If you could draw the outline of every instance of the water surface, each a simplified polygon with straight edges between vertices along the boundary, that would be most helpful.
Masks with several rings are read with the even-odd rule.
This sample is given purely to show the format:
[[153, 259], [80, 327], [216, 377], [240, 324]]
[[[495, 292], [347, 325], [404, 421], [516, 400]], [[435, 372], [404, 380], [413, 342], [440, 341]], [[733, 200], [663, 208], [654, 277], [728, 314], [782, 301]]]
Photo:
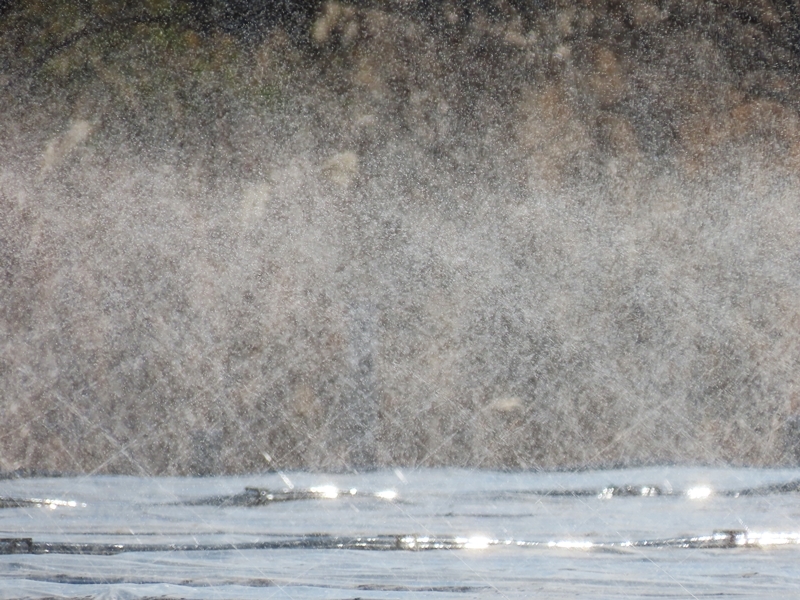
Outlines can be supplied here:
[[[55, 549], [51, 554], [12, 553], [0, 556], [0, 598], [168, 597], [172, 598], [412, 598], [647, 597], [670, 598], [791, 596], [800, 586], [797, 562], [800, 557], [800, 494], [767, 486], [800, 480], [800, 470], [721, 469], [663, 467], [574, 473], [508, 473], [453, 470], [390, 470], [361, 474], [294, 473], [212, 478], [146, 478], [107, 476], [0, 481], [0, 497], [41, 501], [0, 509], [0, 537], [27, 540], [16, 551]], [[239, 501], [247, 487], [306, 499], [264, 502], [249, 506]], [[59, 553], [92, 547], [95, 554]]]

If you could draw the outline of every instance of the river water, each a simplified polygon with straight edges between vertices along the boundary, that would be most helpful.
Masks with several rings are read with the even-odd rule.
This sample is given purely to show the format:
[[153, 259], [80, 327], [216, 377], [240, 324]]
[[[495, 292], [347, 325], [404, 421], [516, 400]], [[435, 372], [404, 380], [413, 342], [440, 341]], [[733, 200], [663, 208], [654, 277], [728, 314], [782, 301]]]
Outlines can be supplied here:
[[800, 589], [800, 470], [655, 467], [570, 473], [508, 473], [446, 469], [380, 471], [361, 474], [276, 473], [248, 476], [201, 478], [147, 478], [103, 476], [0, 480], [0, 538], [0, 598], [396, 598], [610, 598], [795, 597]]

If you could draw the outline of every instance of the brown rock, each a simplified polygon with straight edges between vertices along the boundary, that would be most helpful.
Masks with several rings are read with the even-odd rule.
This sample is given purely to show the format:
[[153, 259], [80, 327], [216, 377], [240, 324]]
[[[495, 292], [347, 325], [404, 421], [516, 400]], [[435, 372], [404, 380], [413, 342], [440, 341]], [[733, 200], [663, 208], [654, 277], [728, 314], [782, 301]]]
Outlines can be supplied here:
[[587, 80], [589, 88], [601, 106], [608, 106], [621, 100], [627, 92], [627, 81], [619, 60], [613, 51], [605, 47], [600, 47], [595, 53], [592, 69]]
[[633, 125], [624, 117], [606, 112], [599, 118], [597, 124], [602, 147], [611, 156], [628, 161], [634, 162], [640, 159], [640, 151]]
[[640, 0], [631, 3], [628, 9], [635, 27], [640, 28], [656, 25], [666, 19], [668, 15], [667, 11], [661, 10], [656, 2], [648, 0]]
[[795, 170], [797, 165], [797, 155], [800, 151], [800, 118], [795, 111], [776, 101], [765, 99], [756, 99], [738, 103], [726, 113], [718, 114], [708, 111], [687, 120], [680, 132], [684, 153], [684, 165], [690, 173], [709, 167], [711, 162], [718, 161], [735, 149], [750, 149], [772, 164], [781, 164]]
[[314, 41], [321, 46], [329, 42], [334, 33], [339, 33], [342, 37], [342, 41], [346, 43], [352, 42], [358, 33], [358, 24], [352, 19], [355, 15], [355, 10], [353, 7], [344, 5], [333, 1], [326, 3], [321, 15], [312, 26], [311, 34]]
[[553, 84], [540, 91], [532, 92], [519, 105], [520, 122], [518, 128], [518, 137], [521, 147], [529, 155], [530, 175], [538, 180], [553, 183], [562, 183], [568, 171], [576, 167], [594, 148], [594, 143], [589, 131], [574, 109], [572, 102], [561, 84]]
[[775, 140], [785, 143], [797, 140], [799, 127], [797, 114], [780, 103], [764, 99], [759, 99], [746, 102], [734, 108], [730, 114], [730, 136], [740, 142], [746, 142], [760, 140]]

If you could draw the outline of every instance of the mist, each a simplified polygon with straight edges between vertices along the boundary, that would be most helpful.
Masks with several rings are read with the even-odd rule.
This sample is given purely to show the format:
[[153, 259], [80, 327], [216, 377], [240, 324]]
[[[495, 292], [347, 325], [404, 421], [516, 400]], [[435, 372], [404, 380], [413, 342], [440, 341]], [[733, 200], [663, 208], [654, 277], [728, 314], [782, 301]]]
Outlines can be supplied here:
[[652, 464], [778, 465], [797, 462], [800, 305], [798, 271], [800, 133], [798, 8], [794, 2], [423, 2], [282, 4], [221, 2], [134, 5], [61, 3], [0, 2], [0, 276], [0, 470], [47, 469], [67, 472], [206, 475], [294, 468], [345, 471], [391, 466], [451, 466], [500, 469], [565, 469]]

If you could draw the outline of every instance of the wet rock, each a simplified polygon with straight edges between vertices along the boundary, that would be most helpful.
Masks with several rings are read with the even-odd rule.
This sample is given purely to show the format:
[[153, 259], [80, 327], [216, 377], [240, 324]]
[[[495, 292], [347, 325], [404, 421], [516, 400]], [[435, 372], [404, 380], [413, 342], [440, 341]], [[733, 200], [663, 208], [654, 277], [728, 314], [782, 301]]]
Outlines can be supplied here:
[[619, 115], [605, 111], [598, 117], [595, 129], [598, 148], [605, 158], [605, 176], [613, 180], [617, 179], [626, 180], [636, 176], [637, 171], [646, 161], [639, 145], [635, 128], [630, 121]]
[[69, 154], [88, 139], [92, 129], [92, 125], [89, 121], [83, 120], [77, 120], [72, 122], [68, 130], [62, 134], [54, 138], [47, 144], [42, 159], [41, 173], [45, 174], [56, 168], [67, 158]]
[[68, 477], [76, 475], [73, 473], [44, 469], [22, 467], [8, 471], [0, 471], [0, 480], [17, 479], [40, 478]]
[[560, 184], [581, 168], [581, 164], [588, 160], [594, 148], [594, 144], [591, 132], [580, 117], [566, 91], [562, 86], [552, 85], [541, 91], [532, 92], [520, 104], [520, 122], [518, 133], [521, 148], [528, 153], [531, 176], [537, 180]]
[[794, 159], [795, 146], [800, 138], [800, 119], [796, 112], [775, 101], [763, 99], [756, 99], [739, 103], [723, 114], [705, 113], [688, 120], [681, 130], [684, 152], [684, 165], [691, 174], [713, 166], [714, 161], [724, 165], [723, 153], [738, 149], [750, 148], [758, 156], [770, 156], [774, 164], [791, 166]]
[[642, 28], [656, 25], [663, 22], [668, 16], [668, 11], [661, 8], [658, 3], [650, 0], [639, 0], [629, 3], [627, 9], [631, 17], [634, 27]]
[[500, 413], [511, 413], [524, 410], [524, 403], [520, 398], [513, 396], [503, 396], [495, 399], [490, 402], [489, 407], [491, 410]]
[[188, 462], [188, 469], [190, 474], [203, 477], [219, 474], [222, 471], [220, 454], [222, 450], [223, 440], [223, 432], [219, 430], [212, 430], [202, 429], [190, 432], [191, 448], [191, 456]]
[[356, 12], [353, 6], [331, 1], [326, 3], [321, 15], [312, 26], [311, 37], [317, 44], [322, 45], [329, 43], [335, 36], [339, 38], [343, 44], [348, 45], [354, 41], [359, 31], [358, 23], [354, 19]]
[[270, 198], [270, 185], [266, 183], [246, 185], [242, 195], [241, 215], [242, 221], [245, 226], [258, 226], [263, 219], [266, 212], [266, 208]]
[[620, 101], [625, 95], [627, 91], [628, 79], [625, 74], [620, 61], [614, 52], [605, 47], [599, 47], [595, 53], [591, 70], [587, 78], [588, 88], [601, 106], [606, 107]]
[[359, 162], [358, 155], [350, 150], [332, 155], [323, 163], [322, 170], [325, 176], [333, 183], [343, 188], [349, 187], [358, 174], [359, 168]]
[[662, 495], [662, 490], [657, 486], [642, 486], [624, 485], [622, 486], [608, 486], [600, 492], [599, 497], [605, 499], [613, 497], [653, 497]]
[[796, 414], [787, 418], [783, 427], [783, 436], [784, 452], [789, 463], [793, 465], [800, 465], [800, 415]]
[[774, 142], [787, 146], [798, 140], [800, 129], [800, 119], [794, 111], [775, 101], [764, 99], [757, 99], [740, 104], [732, 109], [729, 115], [729, 131], [727, 137], [731, 138], [733, 142], [750, 143], [759, 141]]
[[559, 11], [556, 16], [556, 22], [555, 22], [557, 33], [563, 38], [569, 37], [573, 32], [573, 22], [575, 18], [577, 10], [575, 7], [568, 7]]

